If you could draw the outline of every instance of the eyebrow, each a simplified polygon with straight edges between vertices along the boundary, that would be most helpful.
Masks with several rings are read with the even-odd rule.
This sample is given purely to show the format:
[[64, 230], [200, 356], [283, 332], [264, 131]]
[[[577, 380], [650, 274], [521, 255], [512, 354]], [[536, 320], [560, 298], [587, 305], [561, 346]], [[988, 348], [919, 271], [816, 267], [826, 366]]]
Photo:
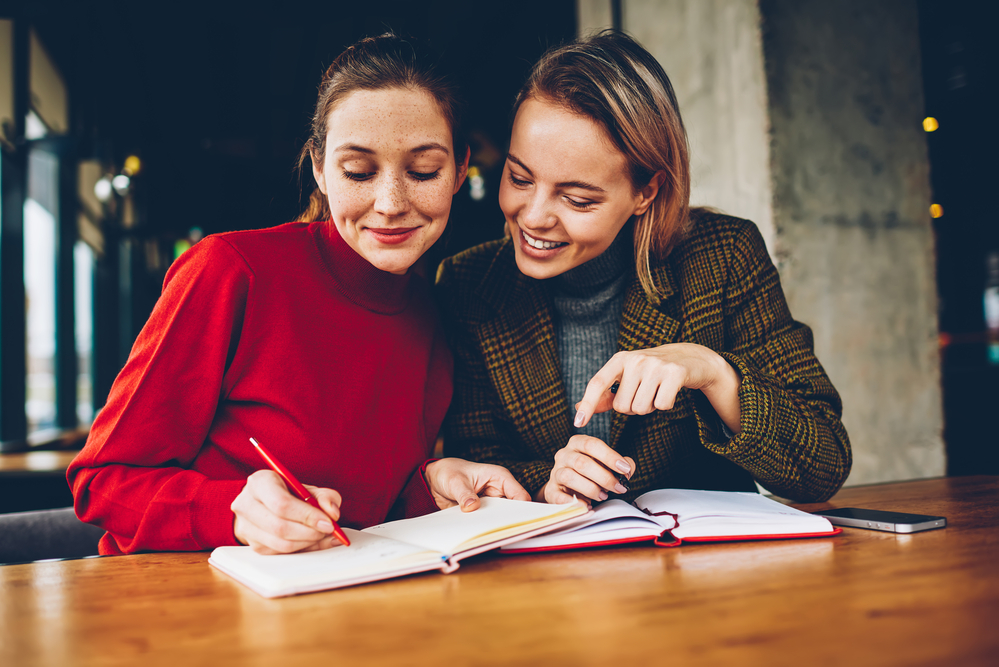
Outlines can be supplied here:
[[[566, 181], [557, 183], [556, 186], [560, 188], [578, 188], [600, 194], [605, 194], [606, 190], [596, 185], [583, 181], [573, 180], [575, 181]], [[529, 175], [534, 176], [533, 171], [513, 154], [507, 153], [507, 160], [513, 162], [529, 173]]]
[[[446, 154], [450, 155], [450, 151], [445, 145], [435, 142], [430, 142], [414, 147], [408, 151], [413, 154], [436, 150], [442, 151]], [[374, 150], [358, 144], [345, 143], [336, 147], [333, 152], [357, 152], [365, 154], [375, 154]]]

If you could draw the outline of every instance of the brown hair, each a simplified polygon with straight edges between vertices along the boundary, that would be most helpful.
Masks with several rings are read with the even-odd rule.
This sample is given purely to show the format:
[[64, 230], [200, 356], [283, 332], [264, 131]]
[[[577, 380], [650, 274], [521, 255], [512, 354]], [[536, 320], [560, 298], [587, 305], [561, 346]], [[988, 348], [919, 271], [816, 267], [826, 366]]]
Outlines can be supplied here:
[[683, 233], [689, 214], [690, 170], [687, 137], [670, 80], [655, 58], [630, 36], [615, 30], [605, 30], [597, 34], [550, 50], [539, 60], [515, 101], [514, 114], [525, 100], [532, 98], [548, 100], [599, 122], [628, 161], [632, 186], [636, 191], [646, 186], [657, 172], [663, 172], [666, 177], [650, 207], [634, 221], [634, 243], [637, 274], [645, 292], [656, 301], [660, 297], [652, 279], [650, 257], [664, 258]]
[[[304, 172], [312, 181], [311, 159], [321, 166], [324, 160], [329, 116], [340, 102], [355, 90], [379, 90], [391, 88], [407, 88], [425, 91], [434, 98], [451, 130], [455, 162], [460, 165], [465, 156], [467, 145], [463, 130], [463, 106], [455, 83], [443, 70], [441, 60], [424, 47], [388, 32], [379, 36], [366, 38], [349, 47], [333, 61], [320, 81], [318, 97], [311, 122], [310, 135], [299, 155], [296, 167], [300, 183]], [[305, 222], [328, 220], [331, 216], [327, 199], [316, 185], [312, 191], [306, 208], [297, 219]]]

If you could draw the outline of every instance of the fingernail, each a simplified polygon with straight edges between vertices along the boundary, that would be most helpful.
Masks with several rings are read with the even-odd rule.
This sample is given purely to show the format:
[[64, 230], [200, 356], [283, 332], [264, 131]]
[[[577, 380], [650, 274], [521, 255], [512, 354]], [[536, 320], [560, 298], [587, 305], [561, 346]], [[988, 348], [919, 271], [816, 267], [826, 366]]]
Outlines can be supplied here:
[[577, 411], [574, 420], [574, 426], [578, 428], [582, 426], [584, 421], [585, 415], [582, 411]]
[[598, 495], [599, 500], [603, 501], [608, 499], [607, 498], [609, 497], [607, 493], [603, 491], [601, 491]]
[[462, 507], [467, 508], [473, 505], [476, 499], [471, 497], [462, 502]]
[[627, 462], [621, 459], [615, 463], [615, 467], [622, 472], [626, 474], [630, 472], [630, 467]]
[[317, 529], [322, 532], [329, 533], [333, 533], [333, 526], [331, 522], [324, 520], [320, 520], [317, 524]]
[[615, 486], [615, 489], [614, 489], [616, 493], [621, 494], [625, 493], [629, 490], [625, 486], [619, 483]]

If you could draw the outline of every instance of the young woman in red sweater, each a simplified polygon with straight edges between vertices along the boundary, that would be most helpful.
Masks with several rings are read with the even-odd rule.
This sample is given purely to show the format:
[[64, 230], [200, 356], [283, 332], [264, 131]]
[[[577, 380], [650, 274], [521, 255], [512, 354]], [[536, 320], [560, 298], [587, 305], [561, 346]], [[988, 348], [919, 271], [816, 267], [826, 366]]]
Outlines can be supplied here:
[[[317, 186], [300, 221], [269, 229], [218, 234], [204, 239], [176, 261], [166, 276], [163, 292], [93, 426], [87, 444], [67, 472], [79, 518], [104, 528], [102, 555], [151, 550], [200, 550], [241, 543], [267, 554], [336, 547], [332, 519], [354, 529], [455, 505], [473, 511], [480, 495], [531, 498], [505, 468], [454, 459], [429, 460], [452, 393], [452, 361], [440, 329], [427, 283], [412, 268], [445, 229], [452, 198], [465, 178], [469, 149], [462, 138], [460, 106], [451, 85], [407, 41], [387, 34], [352, 45], [330, 67], [322, 79], [310, 139], [303, 150], [300, 167], [310, 159]], [[323, 512], [294, 497], [252, 448], [248, 438], [255, 437], [310, 488]]]

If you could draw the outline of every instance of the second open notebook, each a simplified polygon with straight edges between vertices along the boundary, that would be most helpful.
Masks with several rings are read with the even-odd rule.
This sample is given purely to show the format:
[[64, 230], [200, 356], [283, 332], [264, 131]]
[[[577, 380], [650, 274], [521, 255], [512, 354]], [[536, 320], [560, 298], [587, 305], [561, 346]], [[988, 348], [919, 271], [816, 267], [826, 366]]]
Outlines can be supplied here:
[[525, 553], [621, 544], [636, 542], [653, 542], [658, 546], [671, 547], [686, 542], [722, 541], [830, 536], [842, 532], [824, 518], [806, 513], [755, 493], [670, 489], [661, 489], [642, 494], [631, 505], [621, 500], [609, 500], [597, 506], [592, 513], [577, 519], [554, 531], [500, 548], [503, 553]]
[[466, 513], [455, 507], [417, 518], [389, 522], [358, 531], [344, 528], [351, 542], [351, 547], [337, 547], [321, 551], [278, 555], [261, 555], [246, 547], [229, 546], [216, 548], [209, 559], [210, 564], [265, 597], [277, 597], [347, 586], [431, 570], [439, 570], [446, 573], [457, 569], [458, 560], [551, 530], [560, 524], [587, 513], [587, 507], [581, 503], [550, 505], [497, 498], [484, 497], [478, 510]]

